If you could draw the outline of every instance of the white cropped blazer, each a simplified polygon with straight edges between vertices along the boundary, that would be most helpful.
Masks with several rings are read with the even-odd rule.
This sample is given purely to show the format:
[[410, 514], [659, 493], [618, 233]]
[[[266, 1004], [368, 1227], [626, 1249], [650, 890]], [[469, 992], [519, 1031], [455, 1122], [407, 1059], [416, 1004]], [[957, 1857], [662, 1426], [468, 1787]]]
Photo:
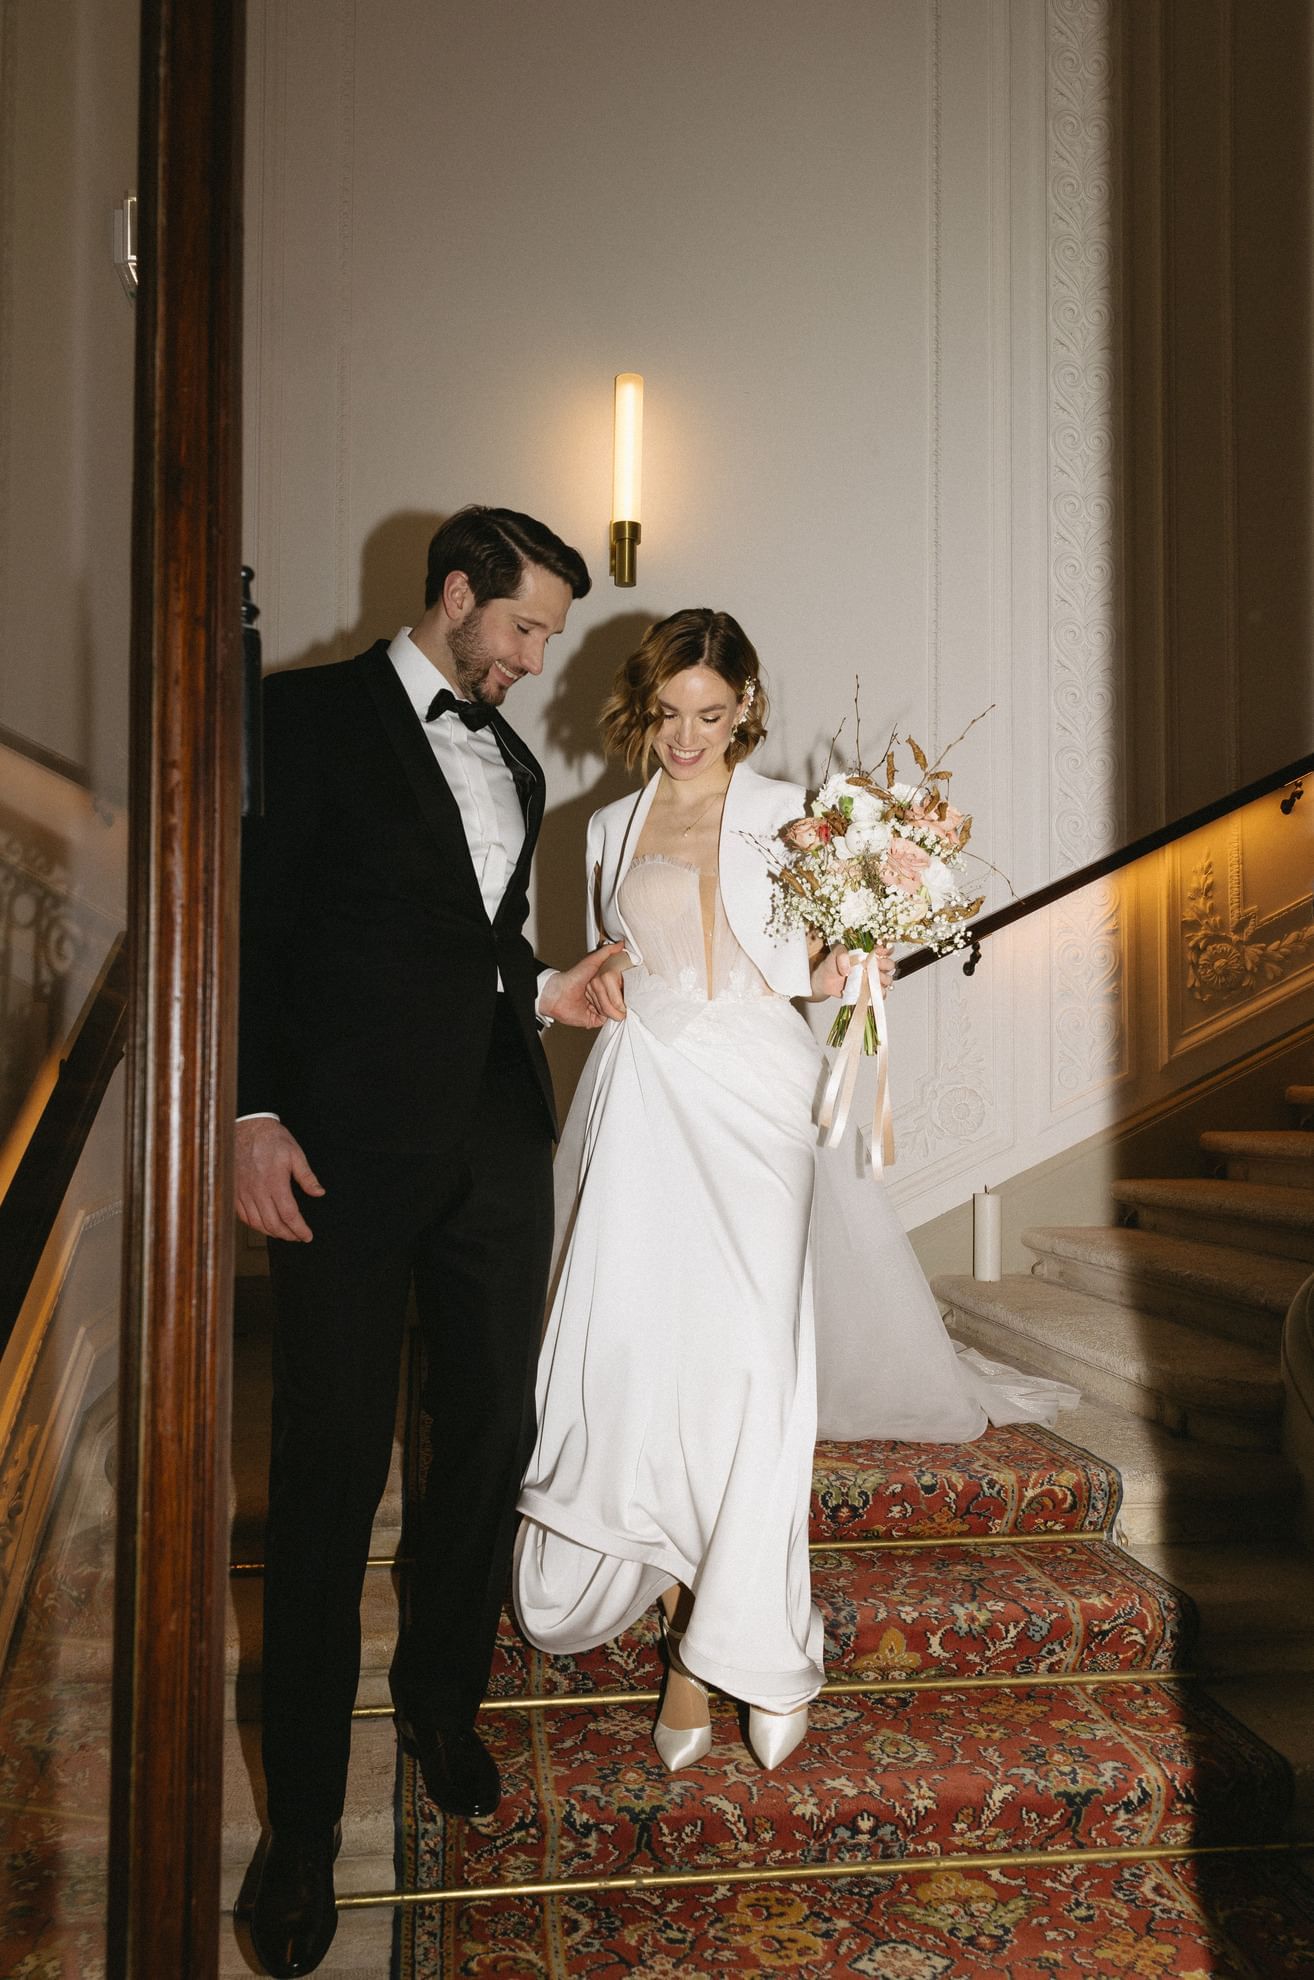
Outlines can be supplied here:
[[[767, 778], [740, 763], [733, 769], [724, 804], [719, 845], [719, 884], [724, 909], [733, 935], [774, 991], [789, 998], [810, 994], [810, 968], [806, 938], [800, 929], [779, 940], [766, 932], [772, 904], [770, 878], [780, 827], [805, 813], [807, 792], [798, 784]], [[642, 952], [620, 908], [619, 891], [632, 862], [660, 779], [660, 771], [639, 791], [598, 810], [589, 821], [586, 857], [589, 941], [622, 940], [631, 956], [641, 963]]]

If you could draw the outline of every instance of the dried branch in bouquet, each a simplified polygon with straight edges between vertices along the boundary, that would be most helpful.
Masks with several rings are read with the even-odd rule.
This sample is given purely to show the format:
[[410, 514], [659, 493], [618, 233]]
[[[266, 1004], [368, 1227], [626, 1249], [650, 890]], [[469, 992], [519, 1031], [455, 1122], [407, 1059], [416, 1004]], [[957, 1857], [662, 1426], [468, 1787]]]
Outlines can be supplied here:
[[[774, 883], [770, 930], [780, 936], [801, 929], [811, 938], [861, 954], [904, 943], [945, 953], [968, 945], [968, 926], [984, 905], [984, 896], [970, 895], [963, 874], [973, 819], [949, 802], [947, 754], [989, 710], [982, 711], [932, 763], [919, 741], [892, 728], [883, 756], [884, 781], [863, 769], [860, 748], [860, 686], [855, 682], [855, 766], [847, 772], [832, 773], [830, 767], [844, 724], [835, 732], [822, 785], [802, 817], [788, 821], [771, 851]], [[916, 769], [910, 782], [898, 778], [898, 751], [906, 748]], [[846, 1003], [832, 1028], [832, 1042], [840, 1042], [852, 1014]]]

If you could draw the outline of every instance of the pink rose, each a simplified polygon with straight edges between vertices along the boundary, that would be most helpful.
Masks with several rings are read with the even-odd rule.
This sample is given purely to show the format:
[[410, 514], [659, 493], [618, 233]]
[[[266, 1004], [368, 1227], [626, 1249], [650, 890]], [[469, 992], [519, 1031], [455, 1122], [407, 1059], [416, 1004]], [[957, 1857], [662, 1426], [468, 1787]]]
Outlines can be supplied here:
[[930, 816], [925, 823], [940, 836], [947, 846], [951, 848], [957, 845], [965, 820], [963, 814], [952, 806], [947, 806], [944, 817]]
[[922, 876], [930, 861], [930, 856], [925, 850], [908, 839], [896, 836], [881, 860], [878, 870], [881, 878], [889, 888], [911, 898], [920, 892], [923, 884]]
[[780, 835], [786, 844], [800, 851], [808, 851], [814, 849], [830, 836], [821, 821], [808, 817], [804, 817], [792, 822], [783, 829]]
[[928, 798], [922, 798], [909, 812], [910, 821], [920, 828], [930, 830], [941, 838], [947, 848], [956, 847], [965, 816], [951, 805], [946, 805], [944, 817], [938, 816], [938, 802]]

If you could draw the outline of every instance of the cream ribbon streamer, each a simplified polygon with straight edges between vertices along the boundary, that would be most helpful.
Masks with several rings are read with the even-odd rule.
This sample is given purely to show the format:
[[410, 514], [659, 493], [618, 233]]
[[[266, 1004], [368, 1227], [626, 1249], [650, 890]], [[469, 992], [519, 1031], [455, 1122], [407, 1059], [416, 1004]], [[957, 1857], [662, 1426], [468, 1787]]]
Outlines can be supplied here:
[[846, 979], [842, 1002], [854, 1009], [848, 1029], [828, 1074], [818, 1110], [817, 1120], [823, 1146], [833, 1146], [840, 1140], [848, 1120], [860, 1064], [868, 1010], [874, 1014], [878, 1040], [876, 1056], [876, 1083], [870, 1151], [874, 1178], [880, 1179], [886, 1167], [894, 1165], [895, 1155], [888, 1073], [888, 1025], [876, 956], [853, 951], [854, 966]]

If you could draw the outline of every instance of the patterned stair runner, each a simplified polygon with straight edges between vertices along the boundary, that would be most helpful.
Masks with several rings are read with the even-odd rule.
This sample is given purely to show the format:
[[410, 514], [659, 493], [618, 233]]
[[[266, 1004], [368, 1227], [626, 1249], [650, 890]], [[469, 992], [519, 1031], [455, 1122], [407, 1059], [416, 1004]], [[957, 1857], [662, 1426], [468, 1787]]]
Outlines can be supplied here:
[[778, 1980], [797, 1974], [841, 1980], [1115, 1980], [1296, 1980], [1314, 1971], [1314, 1886], [1263, 1860], [1207, 1859], [1195, 1862], [1013, 1866], [983, 1872], [951, 1863], [923, 1874], [900, 1872], [883, 1878], [572, 1894], [546, 1899], [473, 1900], [417, 1912], [403, 1941], [402, 1980], [454, 1975], [505, 1976], [505, 1980], [614, 1980], [626, 1973], [647, 1980], [697, 1980], [704, 1975]]
[[805, 1742], [777, 1774], [762, 1773], [747, 1751], [734, 1701], [713, 1699], [713, 1751], [696, 1767], [668, 1776], [650, 1742], [661, 1669], [652, 1617], [617, 1642], [573, 1659], [543, 1658], [505, 1618], [482, 1728], [504, 1774], [503, 1806], [486, 1823], [443, 1823], [409, 1761], [399, 1767], [400, 1887], [420, 1898], [401, 1909], [396, 1959], [403, 1980], [498, 1974], [528, 1980], [635, 1974], [673, 1980], [717, 1973], [863, 1975], [879, 1980], [936, 1980], [1130, 1973], [1156, 1980], [1226, 1974], [1269, 1980], [1314, 1976], [1314, 1889], [1287, 1856], [1161, 1854], [1278, 1843], [1292, 1796], [1287, 1765], [1184, 1678], [1196, 1626], [1190, 1601], [1120, 1551], [1111, 1538], [1121, 1492], [1115, 1471], [1049, 1431], [1012, 1426], [965, 1446], [819, 1445], [811, 1522], [815, 1594], [826, 1618], [828, 1683]]

